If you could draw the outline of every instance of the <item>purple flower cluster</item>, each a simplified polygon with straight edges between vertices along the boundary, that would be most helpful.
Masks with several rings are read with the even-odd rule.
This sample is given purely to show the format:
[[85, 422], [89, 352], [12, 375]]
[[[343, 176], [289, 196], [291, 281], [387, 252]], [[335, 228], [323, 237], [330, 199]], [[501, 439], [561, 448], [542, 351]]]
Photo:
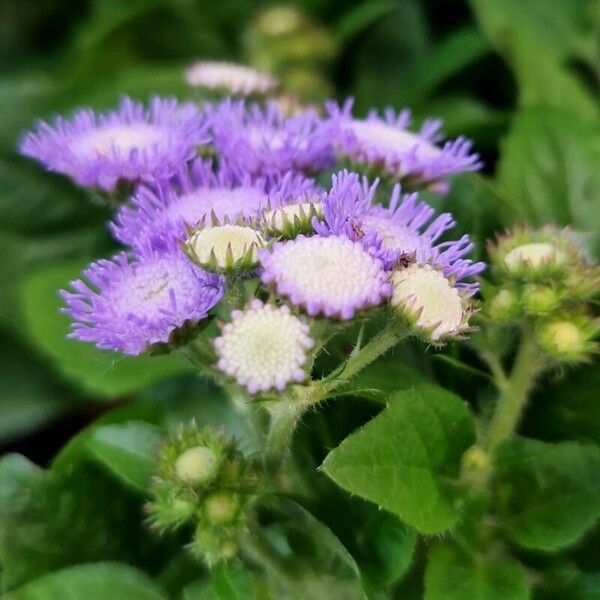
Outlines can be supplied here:
[[[473, 246], [467, 235], [455, 241], [441, 241], [455, 224], [450, 213], [438, 214], [414, 192], [403, 195], [396, 184], [389, 198], [380, 199], [379, 183], [345, 170], [333, 176], [331, 188], [324, 190], [312, 177], [335, 165], [337, 156], [378, 169], [404, 182], [439, 183], [448, 175], [478, 168], [480, 163], [464, 139], [438, 146], [439, 122], [427, 122], [419, 133], [408, 132], [409, 114], [386, 112], [384, 120], [374, 113], [364, 120], [352, 118], [350, 101], [341, 108], [329, 103], [327, 117], [311, 109], [287, 116], [275, 103], [253, 104], [229, 99], [202, 107], [152, 97], [148, 107], [125, 98], [116, 111], [97, 115], [91, 110], [78, 111], [69, 121], [59, 118], [51, 125], [44, 123], [22, 140], [21, 151], [83, 186], [113, 190], [121, 180], [137, 185], [131, 198], [118, 209], [108, 227], [125, 250], [112, 259], [93, 263], [64, 295], [66, 312], [74, 319], [71, 336], [103, 348], [136, 355], [156, 344], [170, 344], [177, 330], [204, 321], [223, 296], [228, 279], [243, 262], [235, 255], [239, 245], [231, 237], [234, 223], [256, 233], [262, 249], [244, 277], [254, 276], [281, 301], [313, 317], [348, 320], [360, 311], [381, 305], [394, 294], [392, 274], [409, 265], [422, 265], [441, 274], [465, 297], [477, 292], [477, 284], [468, 280], [485, 267], [467, 258]], [[219, 272], [210, 273], [194, 264], [183, 251], [191, 232], [215, 227], [208, 235], [194, 235], [194, 244], [205, 243], [211, 247], [194, 248], [195, 256], [227, 256], [228, 271], [219, 270], [219, 260], [200, 263]], [[288, 222], [287, 234], [278, 238], [277, 219]], [[265, 215], [278, 209], [267, 230]], [[261, 318], [272, 318], [270, 307]]]

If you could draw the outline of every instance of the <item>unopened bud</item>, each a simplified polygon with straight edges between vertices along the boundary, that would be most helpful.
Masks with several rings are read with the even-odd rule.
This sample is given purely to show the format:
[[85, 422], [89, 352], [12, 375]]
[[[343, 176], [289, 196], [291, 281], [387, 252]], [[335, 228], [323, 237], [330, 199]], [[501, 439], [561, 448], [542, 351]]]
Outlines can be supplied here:
[[539, 341], [541, 346], [549, 353], [559, 357], [567, 357], [576, 356], [584, 350], [585, 344], [585, 337], [583, 333], [574, 323], [564, 320], [559, 321], [553, 321], [544, 325], [539, 334]]
[[558, 265], [562, 263], [564, 259], [564, 255], [553, 243], [547, 242], [535, 242], [521, 245], [508, 252], [504, 259], [505, 264], [510, 272], [517, 273], [526, 270], [536, 271], [550, 265]]
[[213, 450], [209, 448], [201, 446], [197, 446], [186, 450], [179, 456], [175, 462], [175, 469], [177, 476], [181, 481], [192, 484], [206, 483], [213, 479], [218, 470], [218, 460]]
[[515, 294], [510, 289], [501, 289], [495, 297], [491, 301], [489, 305], [489, 313], [492, 318], [500, 321], [504, 321], [512, 319], [518, 316], [519, 312], [519, 303]]
[[527, 286], [523, 293], [523, 303], [527, 311], [533, 314], [547, 314], [557, 307], [558, 303], [558, 298], [554, 289], [546, 286]]
[[204, 505], [205, 513], [208, 520], [212, 525], [223, 525], [232, 522], [238, 513], [239, 509], [239, 499], [237, 495], [226, 492], [217, 492], [206, 498]]

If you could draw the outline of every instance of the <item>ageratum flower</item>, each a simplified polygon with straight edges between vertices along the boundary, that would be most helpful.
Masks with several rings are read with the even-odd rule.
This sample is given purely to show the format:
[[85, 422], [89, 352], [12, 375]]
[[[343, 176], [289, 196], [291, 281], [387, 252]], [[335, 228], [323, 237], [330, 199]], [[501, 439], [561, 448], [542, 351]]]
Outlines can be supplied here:
[[170, 176], [186, 161], [194, 157], [196, 145], [208, 142], [205, 120], [192, 103], [180, 104], [175, 100], [152, 97], [147, 107], [126, 97], [122, 100], [117, 110], [104, 113], [96, 113], [90, 109], [79, 110], [69, 120], [58, 116], [52, 124], [40, 122], [36, 130], [25, 135], [20, 144], [20, 152], [43, 163], [48, 169], [68, 176], [81, 186], [100, 188], [107, 191], [113, 190], [119, 181], [138, 182], [157, 176]]
[[175, 238], [183, 238], [186, 234], [186, 227], [194, 227], [203, 220], [232, 221], [255, 218], [273, 204], [282, 205], [320, 193], [320, 189], [310, 180], [299, 174], [289, 173], [283, 176], [254, 178], [241, 170], [223, 162], [215, 173], [212, 162], [197, 160], [179, 169], [175, 176], [167, 180], [157, 181], [152, 185], [140, 186], [129, 204], [121, 207], [110, 227], [116, 239], [135, 248], [149, 241], [156, 247], [161, 247]]
[[188, 85], [235, 96], [265, 96], [276, 92], [280, 86], [279, 80], [269, 73], [257, 70], [250, 67], [230, 62], [220, 61], [198, 61], [188, 68], [185, 73], [185, 79]]
[[287, 298], [292, 304], [302, 307], [311, 316], [322, 314], [328, 317], [349, 320], [361, 309], [378, 305], [391, 294], [391, 287], [382, 260], [373, 256], [360, 244], [343, 235], [305, 237], [301, 235], [294, 239], [274, 244], [271, 250], [263, 250], [259, 255], [263, 269], [261, 275], [263, 283], [274, 286], [278, 294]]
[[242, 101], [234, 101], [227, 99], [207, 109], [214, 148], [221, 154], [253, 174], [265, 174], [269, 175], [291, 171], [312, 173], [330, 166], [334, 163], [334, 157], [329, 130], [331, 125], [320, 118], [316, 111], [310, 109], [291, 116], [285, 116], [282, 110], [274, 103], [270, 101], [263, 107], [256, 104], [247, 105]]
[[222, 334], [214, 343], [219, 358], [217, 366], [220, 370], [235, 378], [240, 385], [246, 386], [251, 394], [272, 389], [282, 390], [291, 382], [301, 382], [307, 377], [303, 367], [307, 359], [307, 353], [315, 344], [309, 336], [309, 326], [300, 319], [292, 314], [287, 306], [278, 307], [255, 300], [243, 311], [232, 311], [231, 322], [223, 327]]
[[418, 132], [410, 131], [411, 117], [410, 111], [406, 109], [398, 113], [389, 107], [381, 117], [376, 111], [371, 111], [366, 119], [357, 119], [352, 114], [353, 100], [348, 99], [341, 108], [336, 103], [328, 103], [327, 108], [334, 127], [335, 144], [337, 153], [355, 164], [365, 166], [397, 179], [420, 185], [436, 182], [450, 175], [467, 171], [478, 170], [482, 165], [477, 154], [471, 152], [472, 143], [463, 137], [440, 144], [442, 138], [440, 134], [441, 120], [427, 120]]
[[168, 343], [173, 333], [185, 326], [193, 326], [207, 317], [210, 311], [220, 299], [223, 292], [221, 279], [196, 267], [175, 247], [166, 252], [160, 252], [148, 247], [141, 250], [138, 257], [132, 258], [125, 253], [119, 254], [110, 260], [101, 260], [91, 265], [83, 273], [87, 282], [80, 279], [71, 282], [72, 291], [60, 292], [66, 303], [63, 311], [73, 319], [71, 338], [94, 343], [101, 349], [114, 350], [133, 355], [142, 353], [154, 344]]
[[472, 252], [473, 247], [468, 236], [463, 236], [459, 241], [439, 242], [440, 237], [456, 224], [449, 212], [435, 216], [435, 210], [425, 202], [418, 200], [418, 194], [414, 193], [402, 196], [399, 184], [394, 187], [388, 205], [384, 206], [376, 202], [378, 180], [371, 185], [366, 178], [360, 178], [357, 174], [344, 171], [332, 177], [332, 187], [323, 200], [323, 221], [312, 220], [318, 235], [344, 235], [362, 244], [372, 254], [382, 259], [387, 268], [392, 268], [398, 261], [423, 263], [429, 262], [444, 269], [448, 277], [458, 269], [462, 272], [480, 272], [484, 267], [483, 263], [473, 264], [470, 260], [461, 258]]

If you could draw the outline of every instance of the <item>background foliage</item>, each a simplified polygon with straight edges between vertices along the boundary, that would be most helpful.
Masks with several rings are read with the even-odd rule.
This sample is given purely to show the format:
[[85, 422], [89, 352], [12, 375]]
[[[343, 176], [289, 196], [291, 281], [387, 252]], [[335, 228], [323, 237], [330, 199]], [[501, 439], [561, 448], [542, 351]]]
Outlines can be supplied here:
[[[594, 0], [378, 0], [365, 1], [307, 0], [290, 5], [299, 22], [293, 28], [264, 17], [268, 4], [243, 0], [85, 0], [0, 1], [0, 271], [3, 289], [0, 305], [0, 447], [8, 453], [0, 462], [0, 557], [2, 584], [11, 600], [67, 598], [233, 598], [262, 597], [250, 574], [219, 569], [209, 581], [174, 540], [161, 543], [140, 522], [152, 426], [167, 426], [194, 417], [201, 423], [224, 424], [250, 453], [255, 444], [240, 415], [209, 385], [196, 379], [180, 356], [124, 358], [64, 339], [68, 320], [58, 312], [57, 290], [90, 260], [110, 253], [113, 244], [104, 225], [108, 215], [62, 177], [48, 175], [14, 152], [19, 134], [35, 120], [85, 104], [105, 109], [125, 93], [144, 99], [152, 92], [186, 96], [181, 70], [196, 57], [229, 58], [272, 69], [305, 99], [354, 94], [359, 112], [374, 106], [412, 107], [418, 120], [432, 114], [444, 118], [446, 134], [471, 136], [486, 161], [485, 175], [465, 175], [455, 181], [451, 195], [431, 201], [454, 212], [462, 230], [473, 235], [484, 258], [486, 238], [515, 222], [568, 224], [581, 231], [591, 254], [600, 255], [600, 103], [600, 3]], [[599, 516], [600, 426], [597, 368], [590, 366], [546, 378], [538, 387], [522, 428], [524, 448], [506, 448], [497, 472], [508, 533], [524, 569], [511, 559], [476, 564], [465, 549], [435, 537], [427, 538], [432, 550], [425, 580], [426, 598], [527, 598], [525, 578], [534, 584], [535, 598], [586, 600], [600, 597], [600, 531], [589, 528]], [[381, 409], [346, 397], [307, 417], [296, 444], [310, 472], [304, 476], [315, 491], [312, 515], [297, 505], [287, 507], [289, 536], [304, 536], [303, 543], [319, 551], [305, 567], [320, 583], [297, 593], [326, 589], [325, 573], [336, 570], [336, 594], [359, 578], [374, 599], [382, 585], [401, 599], [423, 595], [423, 548], [411, 528], [338, 490], [323, 474], [313, 474], [329, 450]], [[405, 522], [425, 534], [451, 527], [461, 509], [452, 501], [457, 449], [469, 447], [474, 428], [462, 403], [415, 395], [387, 408], [398, 427], [407, 426], [402, 411], [413, 402], [422, 421], [411, 423], [410, 433], [461, 439], [445, 453], [417, 457], [422, 465], [410, 507], [400, 505], [392, 487], [368, 491], [370, 499], [404, 517]], [[412, 347], [394, 353], [395, 371], [373, 366], [360, 377], [363, 386], [390, 390], [422, 381], [442, 383], [475, 406], [485, 401], [491, 391], [469, 350], [453, 348], [417, 361]], [[352, 455], [378, 424], [375, 420], [331, 454], [322, 469], [346, 488], [365, 493]], [[440, 510], [433, 515], [418, 513], [419, 494], [439, 494]], [[431, 416], [439, 407], [458, 428], [443, 432], [444, 418]], [[536, 502], [534, 513], [522, 512], [524, 496]], [[534, 471], [525, 457], [543, 454]], [[141, 424], [125, 431], [120, 423], [133, 420]], [[363, 531], [349, 531], [349, 514]], [[400, 485], [411, 480], [399, 472]]]

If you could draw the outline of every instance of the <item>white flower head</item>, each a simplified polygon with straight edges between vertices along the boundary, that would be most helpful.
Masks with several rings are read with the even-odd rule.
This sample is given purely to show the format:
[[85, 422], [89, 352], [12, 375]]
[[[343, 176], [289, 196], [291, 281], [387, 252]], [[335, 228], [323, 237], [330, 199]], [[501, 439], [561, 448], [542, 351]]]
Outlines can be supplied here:
[[286, 306], [276, 307], [254, 299], [244, 311], [234, 310], [231, 315], [231, 322], [223, 326], [222, 333], [214, 342], [218, 357], [217, 368], [236, 379], [239, 384], [245, 386], [251, 394], [275, 389], [281, 392], [289, 382], [301, 382], [307, 377], [303, 367], [307, 359], [307, 352], [315, 345], [309, 334], [309, 326], [299, 318], [291, 314], [290, 309]]
[[414, 264], [393, 273], [391, 279], [393, 290], [391, 301], [392, 306], [401, 311], [413, 327], [430, 340], [436, 342], [446, 337], [455, 337], [466, 329], [466, 323], [469, 311], [465, 309], [464, 302], [459, 290], [438, 270], [427, 264]]
[[202, 87], [213, 91], [217, 91], [237, 96], [250, 96], [254, 95], [265, 96], [277, 91], [280, 85], [279, 80], [269, 73], [261, 71], [242, 65], [230, 62], [206, 61], [199, 61], [186, 70], [185, 77], [187, 84], [193, 87]]

